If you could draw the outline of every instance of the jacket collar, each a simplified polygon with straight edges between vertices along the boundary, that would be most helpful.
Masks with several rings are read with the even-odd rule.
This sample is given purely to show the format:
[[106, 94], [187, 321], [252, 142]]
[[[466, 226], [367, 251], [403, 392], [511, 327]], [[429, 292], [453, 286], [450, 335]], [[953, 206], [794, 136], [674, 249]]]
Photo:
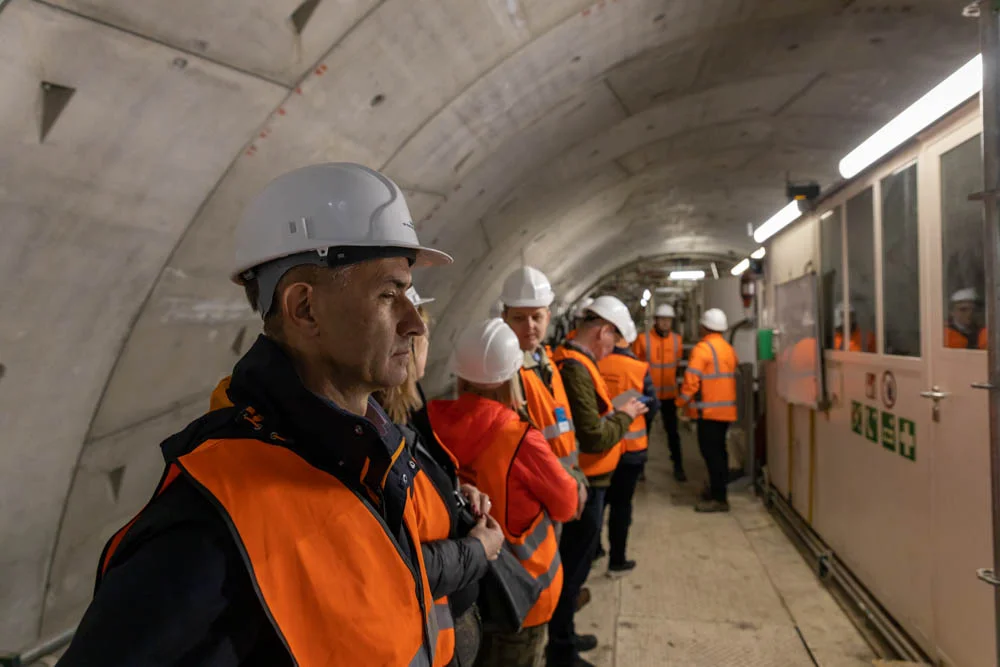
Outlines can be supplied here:
[[584, 355], [592, 362], [596, 364], [597, 362], [594, 356], [589, 350], [578, 344], [573, 340], [567, 340], [564, 344], [566, 348], [575, 351]]
[[261, 335], [235, 366], [227, 393], [238, 409], [252, 408], [260, 418], [264, 432], [278, 434], [283, 444], [317, 467], [331, 471], [342, 471], [351, 479], [361, 479], [362, 470], [366, 470], [365, 480], [380, 479], [399, 455], [403, 439], [400, 432], [374, 400], [370, 398], [366, 417], [357, 416], [343, 409], [332, 401], [311, 392], [303, 385], [289, 357], [277, 343]]

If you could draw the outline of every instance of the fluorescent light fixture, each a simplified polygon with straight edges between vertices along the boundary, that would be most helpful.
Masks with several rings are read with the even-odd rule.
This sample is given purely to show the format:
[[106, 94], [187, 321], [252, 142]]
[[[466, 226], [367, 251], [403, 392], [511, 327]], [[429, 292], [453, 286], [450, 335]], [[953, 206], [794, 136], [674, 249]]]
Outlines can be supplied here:
[[665, 286], [663, 287], [657, 287], [655, 291], [659, 294], [682, 294], [687, 291], [684, 287], [670, 286]]
[[646, 289], [645, 289], [642, 296], [642, 300], [648, 302], [652, 295], [650, 290], [648, 288]]
[[674, 270], [669, 275], [669, 280], [702, 280], [705, 276], [705, 271], [701, 270]]
[[750, 258], [759, 260], [763, 258], [766, 254], [766, 248], [761, 247], [751, 253]]
[[719, 279], [719, 274], [717, 266], [715, 262], [711, 262], [711, 268], [714, 280], [715, 279]]
[[919, 132], [979, 92], [982, 87], [982, 54], [976, 56], [893, 119], [844, 157], [839, 164], [840, 173], [845, 179], [853, 177]]
[[742, 260], [731, 269], [731, 274], [734, 276], [738, 276], [745, 272], [749, 267], [750, 262], [749, 258], [745, 258]]
[[798, 201], [794, 200], [772, 216], [755, 230], [753, 235], [754, 239], [757, 243], [762, 243], [782, 229], [800, 217], [801, 213]]
[[640, 301], [640, 304], [643, 309], [644, 308], [647, 306], [648, 301], [645, 298]]

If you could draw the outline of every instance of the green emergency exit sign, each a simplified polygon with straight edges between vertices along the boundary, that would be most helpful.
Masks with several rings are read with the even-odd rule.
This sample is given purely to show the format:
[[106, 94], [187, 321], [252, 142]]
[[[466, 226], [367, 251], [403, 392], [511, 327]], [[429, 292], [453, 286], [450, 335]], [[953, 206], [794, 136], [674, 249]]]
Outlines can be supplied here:
[[874, 444], [880, 444], [886, 450], [896, 453], [911, 461], [916, 461], [916, 426], [914, 422], [905, 418], [897, 417], [894, 413], [861, 403], [857, 401], [851, 401], [851, 417], [852, 431], [859, 436]]

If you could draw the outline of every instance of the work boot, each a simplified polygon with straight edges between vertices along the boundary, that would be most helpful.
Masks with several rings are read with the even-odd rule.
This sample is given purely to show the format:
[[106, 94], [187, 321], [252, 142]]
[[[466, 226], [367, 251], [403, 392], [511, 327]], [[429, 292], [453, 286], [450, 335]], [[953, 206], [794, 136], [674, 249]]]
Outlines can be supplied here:
[[634, 570], [637, 564], [636, 560], [627, 560], [619, 564], [609, 564], [608, 575], [613, 577], [627, 574]]
[[728, 512], [730, 509], [728, 502], [715, 500], [700, 501], [695, 507], [695, 512], [707, 513]]
[[590, 602], [591, 598], [591, 594], [588, 587], [583, 587], [579, 592], [576, 599], [575, 610], [578, 612]]
[[683, 468], [675, 465], [673, 473], [674, 479], [679, 482], [687, 482], [687, 477]]
[[711, 493], [710, 486], [706, 483], [699, 495], [699, 499], [702, 501], [711, 501], [712, 499]]
[[585, 652], [590, 651], [597, 647], [598, 643], [598, 639], [596, 635], [590, 634], [583, 635], [574, 635], [573, 641], [575, 649], [579, 652]]

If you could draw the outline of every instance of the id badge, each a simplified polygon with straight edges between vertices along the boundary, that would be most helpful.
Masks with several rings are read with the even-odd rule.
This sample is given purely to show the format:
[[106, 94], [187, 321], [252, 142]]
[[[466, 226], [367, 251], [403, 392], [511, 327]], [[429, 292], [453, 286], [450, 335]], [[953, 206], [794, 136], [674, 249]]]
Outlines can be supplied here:
[[570, 426], [565, 409], [561, 407], [554, 408], [554, 414], [560, 435], [570, 432]]

